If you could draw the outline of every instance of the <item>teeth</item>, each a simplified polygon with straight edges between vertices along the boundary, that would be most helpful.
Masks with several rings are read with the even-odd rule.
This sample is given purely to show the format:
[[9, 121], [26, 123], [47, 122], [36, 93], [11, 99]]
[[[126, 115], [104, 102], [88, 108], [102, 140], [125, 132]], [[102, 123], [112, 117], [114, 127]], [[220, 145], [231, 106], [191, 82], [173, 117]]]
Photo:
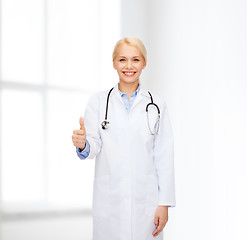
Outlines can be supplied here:
[[124, 74], [129, 75], [133, 75], [135, 73], [133, 72], [124, 72]]

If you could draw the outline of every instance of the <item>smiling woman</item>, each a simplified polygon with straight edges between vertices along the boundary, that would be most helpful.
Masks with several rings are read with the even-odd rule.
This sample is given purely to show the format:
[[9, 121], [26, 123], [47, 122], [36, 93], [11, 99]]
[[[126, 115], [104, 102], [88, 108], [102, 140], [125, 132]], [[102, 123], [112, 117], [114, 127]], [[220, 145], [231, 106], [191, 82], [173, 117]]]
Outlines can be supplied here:
[[[142, 87], [140, 83], [140, 78], [142, 71], [146, 66], [146, 50], [141, 40], [134, 38], [124, 38], [117, 42], [112, 55], [113, 65], [119, 76], [119, 82], [110, 90], [99, 91], [92, 95], [88, 102], [84, 116], [80, 118], [80, 129], [73, 131], [72, 139], [79, 159], [91, 159], [95, 157], [95, 167], [93, 197], [93, 240], [101, 240], [116, 239], [127, 239], [138, 240], [142, 239], [151, 240], [154, 236], [158, 240], [163, 239], [163, 230], [168, 220], [168, 206], [175, 207], [175, 198], [173, 152], [173, 134], [165, 103], [159, 96], [153, 95]], [[146, 117], [148, 108], [149, 121]], [[110, 111], [107, 118], [108, 106]], [[150, 133], [150, 129], [156, 130]]]

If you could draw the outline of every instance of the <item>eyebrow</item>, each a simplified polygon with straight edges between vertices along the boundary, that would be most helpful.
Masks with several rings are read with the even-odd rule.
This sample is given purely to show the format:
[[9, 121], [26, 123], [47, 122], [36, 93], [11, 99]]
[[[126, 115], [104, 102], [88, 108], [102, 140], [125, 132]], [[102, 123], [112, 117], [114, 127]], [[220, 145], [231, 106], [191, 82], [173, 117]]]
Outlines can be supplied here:
[[[127, 58], [124, 56], [119, 56], [119, 58]], [[139, 57], [140, 59], [140, 56], [135, 56], [131, 58], [135, 58]]]

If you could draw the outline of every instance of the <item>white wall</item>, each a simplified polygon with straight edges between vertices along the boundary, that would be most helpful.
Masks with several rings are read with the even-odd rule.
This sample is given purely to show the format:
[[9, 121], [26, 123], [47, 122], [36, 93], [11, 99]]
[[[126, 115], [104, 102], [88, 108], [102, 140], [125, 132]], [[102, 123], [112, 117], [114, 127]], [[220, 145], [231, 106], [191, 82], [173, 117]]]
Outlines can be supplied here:
[[[148, 51], [148, 65], [143, 76], [146, 85], [150, 90], [163, 96], [167, 103], [174, 131], [175, 141], [175, 156], [177, 207], [169, 211], [170, 220], [166, 228], [166, 239], [206, 239], [247, 239], [244, 223], [247, 212], [246, 202], [247, 198], [246, 189], [247, 183], [246, 166], [247, 153], [245, 149], [247, 140], [247, 105], [247, 82], [247, 56], [247, 27], [247, 2], [229, 0], [225, 1], [215, 0], [204, 1], [200, 0], [173, 0], [159, 1], [147, 1], [144, 8], [140, 1], [135, 1], [134, 5], [127, 1], [122, 1], [122, 35], [134, 34], [143, 39]], [[143, 10], [139, 11], [141, 5]]]
[[[148, 0], [134, 0], [136, 1], [128, 0], [121, 0], [121, 38], [124, 37], [136, 37], [141, 39], [147, 49], [147, 54], [149, 54], [148, 34], [148, 30], [147, 28], [149, 19], [147, 13], [148, 15]], [[142, 73], [140, 80], [143, 85], [143, 86], [147, 86], [147, 80], [148, 82], [147, 76], [148, 68], [147, 66]]]
[[[78, 129], [79, 124], [78, 119], [83, 116], [86, 103], [91, 94], [104, 86], [104, 88], [112, 86], [113, 78], [111, 51], [120, 34], [120, 5], [118, 0], [110, 0], [106, 3], [96, 0], [92, 1], [68, 0], [63, 1], [55, 0], [46, 1], [42, 0], [33, 1], [27, 0], [20, 2], [16, 0], [0, 0], [1, 9], [0, 40], [0, 71], [0, 168], [0, 209], [4, 214], [33, 211], [49, 211], [53, 209], [91, 208], [92, 202], [92, 189], [94, 165], [94, 161], [80, 161], [76, 154], [71, 138], [74, 129]], [[13, 150], [13, 135], [16, 143], [15, 150], [17, 154], [11, 154]], [[19, 127], [13, 128], [16, 123]]]

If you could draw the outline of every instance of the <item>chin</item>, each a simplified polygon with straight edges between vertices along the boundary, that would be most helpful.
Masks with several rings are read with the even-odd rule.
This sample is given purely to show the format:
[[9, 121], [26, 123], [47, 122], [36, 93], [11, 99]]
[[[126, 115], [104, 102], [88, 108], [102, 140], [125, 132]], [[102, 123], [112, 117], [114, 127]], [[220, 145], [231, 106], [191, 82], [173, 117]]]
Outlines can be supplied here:
[[120, 80], [121, 82], [126, 84], [130, 84], [134, 83], [139, 82], [139, 80], [135, 80], [131, 81]]
[[139, 82], [139, 78], [137, 79], [125, 79], [121, 78], [123, 79], [120, 78], [120, 82], [121, 81], [124, 83], [132, 83]]

